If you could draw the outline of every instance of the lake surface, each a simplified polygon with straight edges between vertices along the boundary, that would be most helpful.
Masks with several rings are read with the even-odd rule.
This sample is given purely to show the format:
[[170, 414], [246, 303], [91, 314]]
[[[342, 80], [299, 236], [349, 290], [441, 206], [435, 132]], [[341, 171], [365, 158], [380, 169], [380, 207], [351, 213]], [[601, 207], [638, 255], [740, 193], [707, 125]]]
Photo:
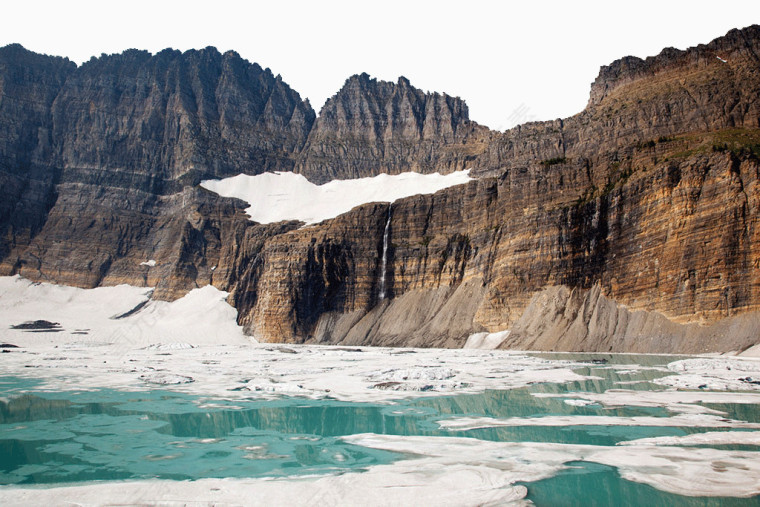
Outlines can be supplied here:
[[[727, 429], [672, 425], [666, 420], [674, 414], [663, 406], [621, 406], [610, 409], [596, 403], [567, 403], [573, 393], [603, 393], [609, 389], [656, 391], [665, 389], [651, 381], [671, 373], [664, 368], [674, 357], [615, 355], [574, 356], [542, 354], [547, 358], [597, 361], [574, 371], [599, 378], [563, 384], [539, 383], [513, 390], [491, 390], [478, 394], [427, 397], [383, 403], [365, 403], [303, 398], [221, 400], [157, 389], [134, 392], [108, 390], [53, 392], [40, 390], [32, 378], [0, 377], [0, 484], [47, 485], [92, 481], [157, 479], [190, 480], [203, 478], [284, 477], [360, 471], [372, 466], [410, 459], [407, 455], [347, 443], [341, 437], [360, 434], [443, 437], [464, 437], [496, 442], [529, 442], [605, 446], [642, 438], [685, 435]], [[540, 505], [760, 505], [760, 498], [717, 498], [680, 496], [622, 478], [615, 467], [585, 461], [573, 462], [553, 477], [523, 484], [528, 488], [528, 499]], [[514, 425], [465, 429], [447, 429], [444, 422], [463, 418], [530, 419], [557, 416], [635, 418], [662, 418], [663, 426], [615, 424]], [[724, 413], [726, 418], [760, 424], [760, 406], [752, 404], [700, 404]], [[742, 451], [758, 451], [758, 446], [712, 444], [711, 448]], [[634, 364], [645, 367], [628, 370], [613, 367], [617, 364]]]

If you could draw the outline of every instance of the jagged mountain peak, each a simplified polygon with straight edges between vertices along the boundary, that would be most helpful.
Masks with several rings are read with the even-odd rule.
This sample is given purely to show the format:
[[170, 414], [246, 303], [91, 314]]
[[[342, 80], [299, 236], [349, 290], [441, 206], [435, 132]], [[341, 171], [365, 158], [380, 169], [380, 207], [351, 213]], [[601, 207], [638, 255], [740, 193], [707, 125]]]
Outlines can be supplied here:
[[409, 91], [419, 96], [423, 101], [425, 97], [430, 97], [441, 96], [450, 98], [464, 103], [464, 101], [458, 97], [451, 96], [444, 92], [427, 92], [415, 87], [407, 77], [400, 75], [395, 82], [382, 80], [371, 76], [370, 74], [364, 72], [360, 74], [355, 74], [346, 79], [343, 86], [330, 98], [333, 99], [351, 90], [362, 90], [370, 92], [380, 97], [382, 97], [402, 91]]
[[134, 49], [93, 58], [78, 67], [67, 59], [38, 55], [16, 44], [0, 48], [1, 92], [7, 100], [27, 100], [29, 95], [40, 96], [35, 110], [29, 109], [20, 120], [25, 133], [10, 137], [7, 146], [0, 144], [3, 152], [13, 153], [27, 166], [33, 162], [62, 170], [61, 181], [100, 181], [110, 171], [132, 171], [132, 176], [119, 184], [163, 194], [174, 191], [203, 177], [292, 169], [296, 153], [304, 144], [315, 117], [312, 107], [270, 70], [249, 62], [232, 50], [222, 54], [214, 47], [184, 51], [168, 48], [154, 54], [144, 50]]
[[428, 173], [436, 171], [447, 172], [464, 168], [471, 154], [458, 153], [444, 146], [462, 144], [470, 136], [476, 135], [485, 129], [470, 121], [468, 108], [462, 99], [444, 94], [426, 92], [414, 87], [406, 77], [400, 76], [396, 82], [379, 80], [366, 73], [351, 75], [339, 91], [327, 100], [322, 108], [295, 168], [313, 182], [322, 183], [336, 178], [341, 179], [409, 171]]
[[[277, 76], [268, 68], [264, 68], [257, 63], [249, 61], [233, 50], [229, 50], [222, 53], [214, 46], [208, 46], [200, 49], [191, 49], [184, 51], [171, 48], [166, 48], [153, 54], [147, 50], [131, 48], [118, 53], [108, 54], [103, 53], [99, 56], [93, 56], [80, 66], [98, 72], [113, 72], [120, 68], [132, 66], [136, 68], [143, 65], [160, 67], [173, 64], [181, 64], [187, 66], [196, 66], [200, 69], [218, 69], [225, 65], [247, 69], [251, 69], [255, 73], [265, 75], [267, 79], [275, 80]], [[283, 81], [281, 77], [278, 81]]]
[[392, 126], [399, 121], [415, 123], [420, 136], [424, 138], [424, 123], [429, 120], [437, 120], [441, 114], [450, 118], [452, 133], [462, 124], [469, 122], [469, 111], [464, 100], [458, 97], [453, 97], [445, 93], [425, 92], [413, 86], [408, 78], [400, 75], [396, 82], [385, 81], [370, 77], [366, 72], [349, 77], [339, 91], [327, 100], [320, 112], [316, 127], [324, 128], [326, 124], [336, 121], [336, 117], [341, 117], [340, 128], [353, 127], [357, 123], [363, 125], [370, 121], [378, 123], [377, 128], [384, 129], [389, 122]]

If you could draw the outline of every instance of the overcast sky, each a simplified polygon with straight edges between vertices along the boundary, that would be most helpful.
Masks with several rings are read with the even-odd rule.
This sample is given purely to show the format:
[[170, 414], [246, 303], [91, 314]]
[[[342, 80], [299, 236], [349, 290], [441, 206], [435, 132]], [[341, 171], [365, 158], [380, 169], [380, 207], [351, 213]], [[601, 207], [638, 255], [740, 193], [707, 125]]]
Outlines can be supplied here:
[[146, 49], [154, 53], [167, 47], [183, 50], [215, 46], [222, 52], [232, 48], [248, 60], [269, 68], [310, 102], [317, 111], [350, 75], [365, 72], [380, 79], [394, 81], [403, 74], [418, 88], [462, 97], [469, 105], [471, 119], [500, 131], [527, 120], [543, 120], [570, 116], [584, 109], [590, 86], [601, 66], [625, 55], [650, 56], [669, 46], [682, 49], [712, 40], [732, 29], [760, 23], [760, 1], [667, 1], [603, 2], [537, 1], [507, 2], [468, 0], [448, 1], [385, 0], [381, 2], [341, 1], [198, 1], [194, 0], [56, 1], [19, 0], [4, 3], [0, 20], [0, 47], [16, 41], [32, 51], [69, 57], [78, 64], [102, 53], [115, 53], [130, 48]]

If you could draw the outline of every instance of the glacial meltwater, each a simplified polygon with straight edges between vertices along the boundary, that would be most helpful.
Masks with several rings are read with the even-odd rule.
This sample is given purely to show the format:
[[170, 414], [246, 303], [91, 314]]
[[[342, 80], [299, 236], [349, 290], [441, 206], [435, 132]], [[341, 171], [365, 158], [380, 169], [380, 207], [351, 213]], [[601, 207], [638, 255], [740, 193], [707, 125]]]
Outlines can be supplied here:
[[[726, 455], [707, 464], [733, 473], [730, 467], [758, 451], [758, 443], [742, 440], [740, 432], [760, 431], [760, 405], [722, 397], [703, 388], [696, 391], [702, 397], [677, 405], [653, 401], [648, 396], [675, 390], [652, 381], [673, 374], [664, 366], [678, 358], [653, 356], [541, 354], [545, 358], [587, 362], [575, 372], [592, 378], [572, 383], [536, 383], [512, 390], [490, 390], [477, 394], [442, 395], [369, 403], [293, 397], [266, 399], [260, 397], [216, 399], [163, 389], [136, 391], [99, 390], [51, 393], [31, 377], [7, 377], [0, 379], [0, 483], [4, 485], [54, 485], [115, 480], [290, 477], [364, 472], [370, 467], [418, 458], [414, 454], [363, 445], [357, 435], [430, 437], [430, 442], [461, 442], [518, 443], [534, 447], [494, 451], [488, 458], [492, 467], [502, 459], [505, 473], [515, 473], [516, 484], [527, 487], [527, 499], [538, 505], [759, 505], [760, 497], [684, 496], [656, 486], [664, 481], [648, 480], [646, 474], [669, 475], [678, 463], [700, 460], [701, 454], [690, 458], [689, 452], [718, 452]], [[633, 468], [626, 467], [640, 449], [654, 449], [658, 442], [675, 452], [671, 465], [656, 460]], [[519, 480], [521, 467], [548, 466], [539, 480]], [[630, 450], [633, 455], [620, 457], [614, 452]], [[556, 451], [572, 457], [545, 457]], [[471, 463], [477, 456], [461, 456]], [[720, 439], [728, 431], [734, 438]], [[610, 402], [621, 392], [619, 403]], [[558, 461], [554, 470], [546, 463]], [[694, 484], [705, 479], [695, 475]]]

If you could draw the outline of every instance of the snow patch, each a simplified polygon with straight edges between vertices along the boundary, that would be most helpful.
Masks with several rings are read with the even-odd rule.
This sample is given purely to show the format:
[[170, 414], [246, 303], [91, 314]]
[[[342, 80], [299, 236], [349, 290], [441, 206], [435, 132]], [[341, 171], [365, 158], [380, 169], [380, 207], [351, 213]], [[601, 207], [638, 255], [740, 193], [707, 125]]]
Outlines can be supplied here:
[[242, 199], [251, 205], [245, 210], [252, 220], [263, 224], [289, 220], [301, 221], [308, 225], [336, 217], [360, 205], [372, 202], [393, 202], [399, 199], [419, 194], [431, 194], [443, 189], [471, 181], [468, 170], [442, 175], [438, 173], [426, 174], [408, 172], [396, 175], [381, 174], [374, 177], [346, 180], [335, 180], [322, 185], [315, 185], [299, 174], [287, 172], [269, 172], [252, 176], [242, 174], [220, 180], [203, 180], [201, 186], [222, 196]]
[[[142, 347], [160, 344], [176, 349], [181, 344], [249, 344], [251, 340], [237, 324], [237, 311], [226, 302], [227, 293], [210, 286], [192, 290], [183, 297], [172, 302], [151, 300], [153, 288], [124, 286], [85, 289], [30, 281], [17, 275], [10, 277], [0, 277], [0, 327], [9, 339], [24, 341], [26, 346], [36, 347], [91, 343], [100, 345], [106, 343], [126, 347]], [[41, 319], [59, 323], [62, 330], [54, 333], [25, 333], [21, 330], [10, 329], [12, 325]]]
[[509, 330], [492, 333], [483, 332], [479, 333], [475, 333], [469, 336], [463, 348], [468, 349], [493, 350], [499, 347], [506, 339], [511, 334]]
[[151, 260], [145, 261], [140, 263], [141, 266], [155, 267], [156, 265], [156, 261], [152, 259]]
[[757, 344], [739, 353], [739, 356], [746, 357], [760, 358], [760, 344]]

